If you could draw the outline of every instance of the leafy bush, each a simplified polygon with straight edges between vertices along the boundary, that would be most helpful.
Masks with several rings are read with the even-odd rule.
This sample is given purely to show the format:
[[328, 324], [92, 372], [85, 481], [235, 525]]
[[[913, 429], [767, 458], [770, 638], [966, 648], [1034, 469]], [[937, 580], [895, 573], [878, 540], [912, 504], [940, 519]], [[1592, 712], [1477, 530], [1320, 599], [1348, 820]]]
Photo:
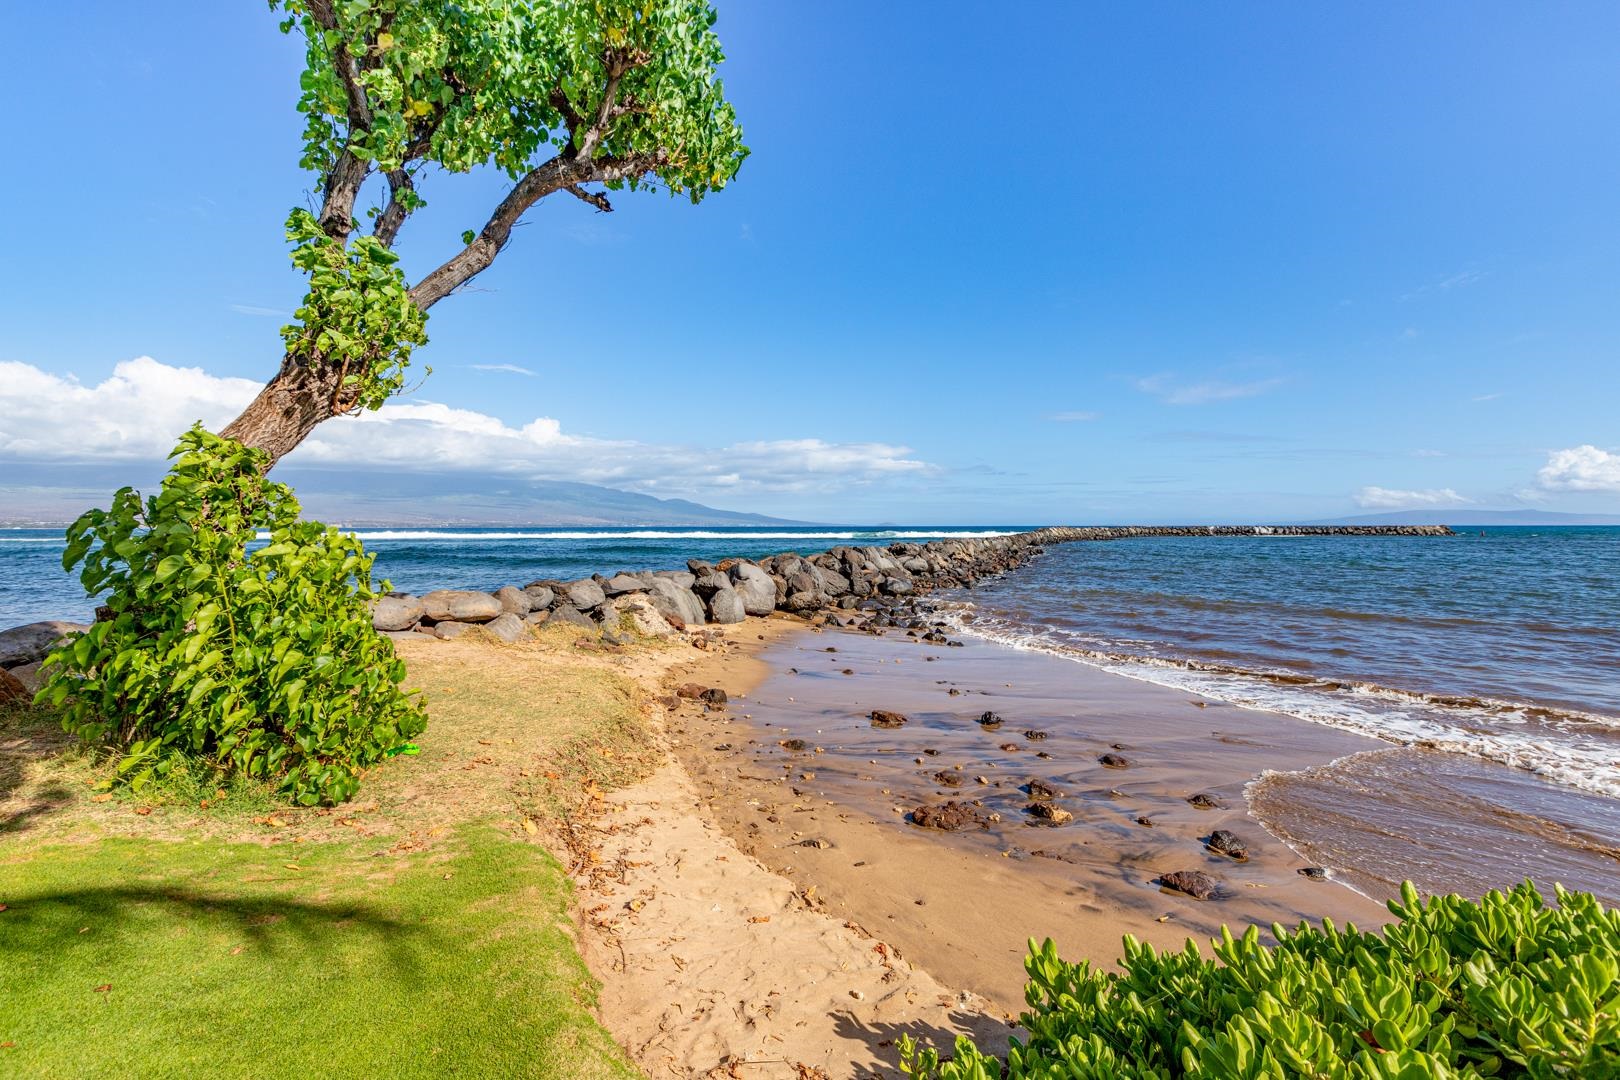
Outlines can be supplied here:
[[[92, 509], [70, 526], [63, 568], [82, 565], [81, 582], [91, 595], [108, 588], [111, 615], [51, 653], [39, 699], [61, 709], [65, 729], [87, 742], [119, 747], [118, 777], [136, 788], [198, 758], [227, 773], [275, 781], [298, 803], [338, 802], [354, 795], [361, 770], [405, 746], [427, 723], [417, 700], [401, 688], [405, 668], [388, 641], [373, 630], [367, 606], [372, 561], [355, 537], [319, 523], [302, 521], [290, 488], [265, 479], [262, 453], [195, 427], [182, 438], [159, 493], [145, 501], [130, 487], [117, 491], [110, 510]], [[261, 529], [269, 532], [267, 546], [246, 551]]]
[[[1378, 933], [1303, 924], [1292, 933], [1274, 925], [1277, 945], [1263, 945], [1253, 926], [1239, 939], [1224, 930], [1211, 961], [1190, 940], [1182, 951], [1161, 954], [1127, 936], [1121, 973], [1061, 961], [1051, 940], [1030, 948], [1026, 1044], [1013, 1040], [1004, 1074], [1013, 1078], [1327, 1078], [1441, 1080], [1472, 1077], [1620, 1077], [1620, 914], [1603, 908], [1592, 895], [1557, 890], [1557, 907], [1548, 907], [1529, 881], [1507, 893], [1491, 892], [1478, 903], [1449, 895], [1422, 902], [1409, 882], [1389, 909], [1399, 918]], [[949, 1063], [908, 1039], [901, 1041], [902, 1069], [913, 1076], [949, 1080], [986, 1080], [1003, 1075], [1003, 1064], [962, 1038]]]

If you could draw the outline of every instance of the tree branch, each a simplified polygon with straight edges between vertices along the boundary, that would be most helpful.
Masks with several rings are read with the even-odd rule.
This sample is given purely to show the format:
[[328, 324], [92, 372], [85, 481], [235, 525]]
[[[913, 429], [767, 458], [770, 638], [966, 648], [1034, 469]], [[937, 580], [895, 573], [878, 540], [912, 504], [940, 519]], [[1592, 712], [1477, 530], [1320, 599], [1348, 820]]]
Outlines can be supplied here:
[[410, 297], [421, 309], [426, 310], [488, 267], [510, 238], [512, 228], [532, 205], [548, 195], [589, 182], [612, 182], [641, 176], [653, 171], [667, 160], [665, 152], [663, 150], [592, 162], [559, 155], [527, 173], [495, 209], [481, 233], [460, 252], [420, 280], [410, 291]]
[[568, 185], [564, 190], [575, 197], [593, 206], [600, 212], [613, 212], [613, 207], [604, 193], [590, 192], [577, 185]]
[[385, 246], [391, 247], [410, 210], [405, 201], [414, 190], [413, 182], [408, 172], [402, 167], [386, 173], [390, 189], [390, 198], [377, 220], [373, 235]]
[[[327, 175], [319, 223], [327, 235], [345, 241], [353, 228], [353, 210], [359, 191], [370, 171], [370, 163], [350, 148], [356, 133], [369, 133], [372, 123], [372, 114], [361, 78], [360, 65], [340, 36], [332, 52], [333, 67], [344, 89], [347, 103], [348, 141]], [[308, 0], [308, 9], [312, 18], [325, 33], [340, 34], [339, 22], [330, 0]]]

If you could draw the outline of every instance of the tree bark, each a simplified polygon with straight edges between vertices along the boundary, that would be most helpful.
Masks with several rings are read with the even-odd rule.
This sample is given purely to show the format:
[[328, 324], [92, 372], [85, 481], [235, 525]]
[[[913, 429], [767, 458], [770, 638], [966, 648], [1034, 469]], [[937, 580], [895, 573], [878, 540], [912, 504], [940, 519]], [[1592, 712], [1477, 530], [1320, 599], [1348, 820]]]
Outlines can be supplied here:
[[286, 358], [279, 371], [240, 415], [221, 431], [222, 436], [269, 453], [266, 471], [298, 446], [317, 425], [336, 414], [335, 403], [342, 376], [337, 372], [318, 372], [291, 358]]

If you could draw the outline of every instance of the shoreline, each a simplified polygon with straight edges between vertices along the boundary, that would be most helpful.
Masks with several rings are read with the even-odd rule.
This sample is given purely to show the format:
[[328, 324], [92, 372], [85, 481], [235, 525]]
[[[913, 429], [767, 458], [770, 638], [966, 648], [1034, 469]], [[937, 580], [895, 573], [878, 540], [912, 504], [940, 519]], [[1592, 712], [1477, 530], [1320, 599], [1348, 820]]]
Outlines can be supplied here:
[[[1057, 659], [978, 642], [945, 649], [904, 639], [809, 629], [764, 645], [758, 659], [773, 670], [725, 714], [683, 707], [671, 728], [678, 757], [697, 785], [707, 811], [742, 852], [825, 900], [831, 912], [884, 933], [912, 960], [950, 984], [984, 996], [1007, 1014], [1022, 1009], [1025, 939], [1052, 936], [1065, 956], [1111, 965], [1126, 933], [1168, 950], [1218, 935], [1220, 927], [1331, 918], [1371, 928], [1389, 917], [1382, 904], [1344, 886], [1299, 875], [1304, 860], [1249, 813], [1245, 787], [1267, 769], [1305, 769], [1367, 748], [1372, 741], [1273, 713], [1189, 701], [1187, 695]], [[920, 828], [904, 817], [917, 806], [971, 801], [1000, 820], [956, 833]], [[1052, 781], [1073, 821], [1051, 828], [1034, 824], [1024, 783], [1035, 776]], [[1177, 870], [1202, 870], [1220, 882], [1220, 897], [1205, 902], [1158, 888], [1158, 876]], [[1200, 842], [1219, 828], [1237, 834], [1249, 847], [1244, 863], [1213, 853]], [[910, 718], [899, 731], [873, 730], [866, 713], [889, 708]], [[1216, 795], [1226, 807], [1199, 811], [1184, 801], [1198, 791]], [[1004, 716], [1002, 727], [988, 733], [973, 719], [988, 709]], [[1105, 769], [1095, 759], [1109, 751], [1129, 756], [1128, 768]], [[1029, 725], [1045, 726], [1047, 737], [1030, 742], [1019, 735]], [[937, 782], [941, 773], [961, 775], [955, 787]]]

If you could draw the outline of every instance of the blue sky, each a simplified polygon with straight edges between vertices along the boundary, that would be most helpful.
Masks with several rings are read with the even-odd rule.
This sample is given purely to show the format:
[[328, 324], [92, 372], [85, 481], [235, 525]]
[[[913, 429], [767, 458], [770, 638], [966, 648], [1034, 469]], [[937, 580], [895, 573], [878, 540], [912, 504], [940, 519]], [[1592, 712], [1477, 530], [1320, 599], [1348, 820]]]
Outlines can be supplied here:
[[[722, 72], [753, 151], [735, 184], [698, 207], [656, 195], [620, 197], [611, 216], [573, 200], [544, 202], [474, 291], [436, 306], [419, 360], [435, 369], [398, 414], [334, 433], [288, 466], [343, 473], [362, 494], [369, 469], [407, 471], [428, 491], [471, 482], [571, 479], [812, 520], [946, 522], [1301, 520], [1386, 509], [1496, 506], [1620, 513], [1620, 4], [1338, 5], [790, 3], [723, 1], [718, 28], [730, 56]], [[81, 3], [11, 13], [7, 67], [30, 103], [10, 113], [0, 297], [0, 488], [14, 505], [147, 473], [175, 423], [224, 410], [279, 362], [277, 328], [303, 292], [281, 242], [281, 222], [313, 182], [296, 168], [298, 42], [280, 36], [263, 4]], [[439, 176], [398, 245], [413, 278], [438, 263], [504, 190], [499, 176]]]

